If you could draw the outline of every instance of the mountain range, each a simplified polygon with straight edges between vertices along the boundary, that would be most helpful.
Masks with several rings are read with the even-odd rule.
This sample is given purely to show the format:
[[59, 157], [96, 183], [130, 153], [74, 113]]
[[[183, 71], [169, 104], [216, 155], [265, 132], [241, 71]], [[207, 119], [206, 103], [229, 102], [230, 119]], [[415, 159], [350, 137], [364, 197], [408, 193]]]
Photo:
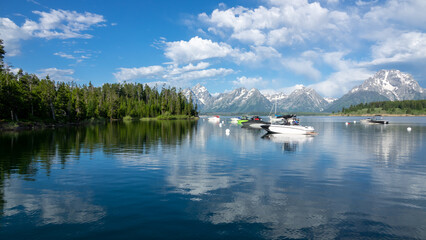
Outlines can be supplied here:
[[288, 95], [281, 93], [263, 95], [257, 88], [248, 89], [244, 88], [239, 88], [227, 93], [222, 93], [216, 96], [212, 96], [205, 87], [199, 84], [191, 88], [184, 89], [182, 92], [188, 99], [190, 95], [197, 105], [198, 109], [201, 114], [216, 113], [267, 113], [276, 106], [276, 112], [329, 112], [338, 111], [345, 107], [362, 103], [378, 101], [411, 100], [426, 99], [426, 92], [410, 74], [404, 73], [397, 70], [382, 70], [366, 80], [360, 85], [353, 88], [339, 99], [322, 97], [313, 88], [303, 87], [295, 90]]

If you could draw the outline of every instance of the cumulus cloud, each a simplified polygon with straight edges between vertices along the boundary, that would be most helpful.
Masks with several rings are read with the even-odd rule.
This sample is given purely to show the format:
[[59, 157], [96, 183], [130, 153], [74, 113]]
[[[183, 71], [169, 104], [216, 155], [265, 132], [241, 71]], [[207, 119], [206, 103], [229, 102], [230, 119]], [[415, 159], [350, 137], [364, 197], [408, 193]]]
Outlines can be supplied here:
[[269, 45], [290, 45], [320, 37], [333, 32], [339, 33], [347, 30], [350, 17], [347, 13], [339, 11], [331, 11], [323, 7], [317, 2], [310, 3], [306, 0], [292, 1], [272, 1], [269, 2], [270, 7], [260, 6], [254, 9], [250, 9], [242, 7], [236, 7], [223, 10], [216, 9], [209, 15], [205, 13], [199, 14], [199, 19], [209, 25], [213, 32], [230, 31], [232, 38], [237, 39], [244, 43], [252, 43], [258, 45], [265, 43]]
[[45, 69], [41, 69], [37, 71], [40, 72], [36, 75], [40, 78], [44, 78], [48, 75], [50, 79], [57, 81], [70, 82], [75, 81], [77, 80], [70, 75], [73, 75], [74, 74], [74, 70], [72, 69], [62, 69], [52, 68], [49, 68]]
[[25, 31], [24, 31], [17, 25], [14, 22], [7, 18], [0, 18], [0, 38], [4, 40], [4, 45], [8, 56], [14, 56], [20, 54], [20, 47], [19, 40], [23, 40], [27, 39], [31, 37], [31, 34]]
[[160, 66], [148, 66], [150, 67], [129, 68], [119, 68], [119, 71], [113, 74], [118, 81], [125, 81], [142, 78], [151, 78], [157, 76], [158, 76], [164, 72], [164, 67]]
[[315, 80], [319, 80], [321, 77], [321, 72], [317, 69], [314, 67], [314, 63], [312, 61], [301, 58], [293, 58], [289, 59], [284, 59], [282, 62], [283, 66], [286, 68], [299, 75], [302, 75], [307, 77], [310, 79]]
[[365, 80], [372, 76], [374, 72], [365, 68], [347, 68], [349, 69], [337, 71], [329, 75], [326, 80], [315, 84], [310, 85], [307, 87], [314, 88], [320, 95], [327, 97], [339, 97], [344, 94], [350, 90], [355, 86], [361, 84]]
[[251, 30], [247, 30], [239, 32], [234, 33], [231, 37], [239, 40], [243, 42], [251, 43], [257, 45], [261, 45], [265, 42], [266, 38], [264, 34], [260, 31], [257, 29], [249, 29]]
[[233, 81], [233, 84], [236, 86], [244, 87], [249, 88], [258, 88], [259, 86], [259, 84], [265, 84], [264, 79], [263, 81], [262, 77], [247, 77], [243, 76], [241, 77], [237, 77], [237, 79]]
[[391, 24], [397, 28], [418, 28], [424, 30], [426, 29], [425, 23], [426, 21], [426, 16], [424, 12], [426, 8], [426, 1], [422, 0], [406, 0], [402, 1], [396, 0], [388, 0], [385, 4], [381, 5], [377, 5], [371, 8], [362, 18], [364, 24], [374, 28], [387, 27]]
[[165, 56], [170, 59], [176, 64], [187, 63], [194, 61], [203, 60], [212, 58], [223, 57], [227, 56], [234, 51], [231, 46], [225, 43], [217, 43], [212, 41], [208, 39], [203, 39], [197, 36], [187, 41], [166, 42]]
[[56, 38], [60, 39], [79, 38], [90, 38], [93, 36], [84, 32], [95, 26], [102, 26], [102, 23], [106, 21], [102, 15], [87, 12], [83, 13], [79, 13], [75, 11], [60, 10], [51, 9], [50, 12], [33, 11], [34, 14], [39, 15], [38, 21], [27, 19], [20, 27], [8, 18], [0, 18], [0, 36], [4, 41], [8, 56], [14, 56], [20, 54], [20, 41], [36, 37], [39, 38], [51, 39]]
[[408, 32], [410, 33], [405, 33], [395, 38], [387, 39], [372, 46], [372, 56], [374, 60], [370, 64], [380, 64], [396, 62], [400, 62], [415, 61], [419, 59], [426, 59], [426, 34], [418, 32]]

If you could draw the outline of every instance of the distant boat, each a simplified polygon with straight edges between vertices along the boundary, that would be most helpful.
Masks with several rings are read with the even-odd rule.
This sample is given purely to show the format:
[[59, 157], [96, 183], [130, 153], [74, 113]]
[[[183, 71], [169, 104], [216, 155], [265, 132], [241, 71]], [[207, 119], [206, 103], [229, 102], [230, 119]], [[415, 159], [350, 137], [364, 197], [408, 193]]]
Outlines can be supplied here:
[[299, 125], [299, 121], [296, 117], [295, 115], [285, 115], [287, 116], [283, 116], [283, 118], [284, 122], [280, 124], [276, 124], [264, 125], [260, 126], [264, 129], [269, 133], [282, 134], [299, 134], [312, 135], [316, 134], [315, 129], [311, 126], [305, 126]]
[[373, 118], [369, 118], [360, 120], [361, 123], [368, 124], [389, 124], [389, 121], [382, 119], [384, 118], [380, 115], [377, 115], [373, 116]]
[[208, 120], [208, 121], [215, 122], [220, 122], [220, 117], [216, 115], [216, 116], [209, 117]]
[[234, 117], [230, 119], [232, 123], [236, 123], [240, 120], [242, 119], [239, 117]]

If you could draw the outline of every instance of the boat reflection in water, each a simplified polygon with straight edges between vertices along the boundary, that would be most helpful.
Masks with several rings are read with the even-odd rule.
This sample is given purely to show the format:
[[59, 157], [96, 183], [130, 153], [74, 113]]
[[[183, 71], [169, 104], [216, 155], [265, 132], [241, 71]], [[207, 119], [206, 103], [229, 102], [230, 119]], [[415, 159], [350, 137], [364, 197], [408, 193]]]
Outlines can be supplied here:
[[264, 135], [261, 138], [269, 140], [273, 142], [282, 144], [282, 147], [283, 151], [288, 152], [293, 152], [297, 151], [299, 146], [303, 145], [305, 143], [312, 142], [314, 137], [314, 135], [289, 134], [272, 134], [268, 133]]

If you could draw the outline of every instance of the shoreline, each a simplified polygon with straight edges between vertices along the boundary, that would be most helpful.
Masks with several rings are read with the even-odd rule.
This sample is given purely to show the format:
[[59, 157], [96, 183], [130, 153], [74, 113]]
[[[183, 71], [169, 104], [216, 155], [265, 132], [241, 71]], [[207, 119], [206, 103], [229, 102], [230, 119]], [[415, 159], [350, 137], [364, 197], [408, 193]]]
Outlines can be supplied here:
[[3, 132], [24, 131], [28, 130], [51, 129], [69, 126], [96, 125], [94, 124], [104, 124], [108, 122], [114, 122], [123, 121], [121, 122], [130, 121], [147, 121], [178, 120], [197, 120], [200, 118], [195, 116], [184, 118], [177, 116], [168, 116], [168, 118], [161, 118], [157, 117], [153, 118], [139, 118], [141, 119], [135, 118], [111, 119], [97, 119], [87, 120], [79, 122], [60, 123], [56, 123], [36, 122], [26, 121], [8, 122], [0, 120], [0, 133]]

